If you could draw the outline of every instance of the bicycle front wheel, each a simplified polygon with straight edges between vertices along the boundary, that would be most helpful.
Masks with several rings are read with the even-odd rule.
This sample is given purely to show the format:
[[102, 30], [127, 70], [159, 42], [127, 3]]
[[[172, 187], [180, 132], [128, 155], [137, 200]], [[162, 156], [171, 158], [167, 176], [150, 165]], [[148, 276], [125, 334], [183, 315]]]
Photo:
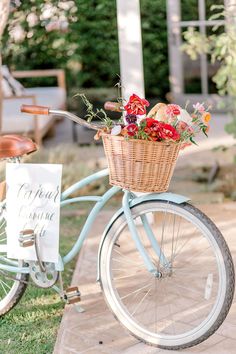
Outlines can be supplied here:
[[[147, 201], [132, 208], [132, 214], [141, 239], [157, 271], [158, 277], [147, 271], [142, 258], [135, 246], [128, 229], [126, 220], [123, 214], [114, 222], [104, 242], [101, 253], [101, 284], [105, 298], [111, 310], [115, 316], [135, 337], [148, 344], [167, 349], [180, 349], [193, 346], [203, 341], [213, 334], [225, 319], [233, 299], [234, 287], [234, 269], [232, 259], [227, 245], [222, 235], [212, 221], [199, 210], [187, 203], [179, 205], [170, 202], [160, 201]], [[141, 220], [144, 214], [151, 227], [165, 260], [154, 252]]]

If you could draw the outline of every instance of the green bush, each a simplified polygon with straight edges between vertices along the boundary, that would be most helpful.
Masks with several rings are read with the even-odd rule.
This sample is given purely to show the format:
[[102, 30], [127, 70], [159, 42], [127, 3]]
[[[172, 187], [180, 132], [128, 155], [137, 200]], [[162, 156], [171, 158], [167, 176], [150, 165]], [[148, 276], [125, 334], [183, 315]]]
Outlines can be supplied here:
[[[117, 81], [117, 75], [119, 71], [119, 62], [116, 11], [116, 0], [110, 0], [50, 0], [30, 0], [21, 2], [20, 6], [10, 15], [9, 22], [3, 38], [3, 62], [7, 64], [14, 69], [66, 68], [67, 72], [67, 83], [70, 90], [81, 87], [112, 87]], [[140, 0], [141, 6], [144, 65], [146, 89], [146, 95], [164, 98], [169, 89], [168, 72], [168, 57], [166, 11], [166, 0]], [[196, 9], [196, 0], [183, 0], [183, 4], [188, 4], [187, 9], [191, 16]], [[35, 80], [29, 84], [34, 85]], [[51, 80], [46, 82], [51, 85]]]

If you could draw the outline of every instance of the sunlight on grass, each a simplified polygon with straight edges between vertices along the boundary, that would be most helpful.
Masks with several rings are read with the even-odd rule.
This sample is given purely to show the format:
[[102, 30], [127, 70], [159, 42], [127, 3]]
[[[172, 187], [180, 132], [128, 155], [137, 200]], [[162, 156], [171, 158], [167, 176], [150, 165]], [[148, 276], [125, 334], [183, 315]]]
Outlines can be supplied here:
[[[20, 303], [9, 313], [0, 320], [0, 354], [52, 354], [59, 325], [63, 314], [64, 304], [56, 293], [52, 289], [45, 290], [29, 285]], [[83, 216], [77, 217], [72, 217], [68, 216], [62, 218], [61, 227], [61, 236], [60, 248], [61, 254], [65, 254], [71, 247], [77, 236], [84, 218]], [[63, 281], [67, 287], [70, 283], [76, 261], [76, 258], [68, 265], [63, 274]]]
[[[91, 159], [93, 155], [93, 148], [82, 149], [77, 146], [68, 144], [66, 145], [61, 144], [51, 148], [41, 148], [35, 153], [23, 157], [22, 162], [25, 163], [42, 163], [61, 164], [63, 165], [62, 176], [62, 191], [64, 190], [81, 179], [86, 177], [91, 174], [96, 172], [101, 169], [105, 168], [104, 165], [99, 163], [99, 158], [95, 157]], [[87, 194], [93, 194], [102, 195], [105, 191], [108, 186], [108, 178], [102, 178], [81, 189], [78, 194], [80, 195]], [[5, 179], [5, 167], [6, 163], [4, 160], [0, 165], [0, 179], [1, 181]]]

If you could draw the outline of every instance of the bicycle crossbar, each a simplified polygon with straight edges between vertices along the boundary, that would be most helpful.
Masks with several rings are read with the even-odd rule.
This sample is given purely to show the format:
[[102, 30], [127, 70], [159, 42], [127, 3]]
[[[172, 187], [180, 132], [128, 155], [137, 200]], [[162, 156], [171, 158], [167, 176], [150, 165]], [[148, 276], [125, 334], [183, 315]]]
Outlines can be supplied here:
[[18, 267], [9, 265], [1, 264], [0, 262], [0, 269], [3, 270], [14, 273], [22, 273], [27, 274], [31, 271], [29, 271], [29, 267]]
[[87, 196], [83, 197], [77, 197], [69, 199], [67, 199], [63, 201], [62, 200], [60, 204], [61, 206], [62, 207], [69, 204], [75, 203], [89, 201], [87, 202], [91, 201], [94, 202], [98, 202], [102, 200], [102, 197], [96, 196]]
[[71, 186], [66, 190], [62, 193], [61, 197], [61, 201], [63, 201], [69, 196], [76, 191], [82, 188], [98, 179], [108, 176], [108, 169], [104, 169], [89, 176], [76, 183]]

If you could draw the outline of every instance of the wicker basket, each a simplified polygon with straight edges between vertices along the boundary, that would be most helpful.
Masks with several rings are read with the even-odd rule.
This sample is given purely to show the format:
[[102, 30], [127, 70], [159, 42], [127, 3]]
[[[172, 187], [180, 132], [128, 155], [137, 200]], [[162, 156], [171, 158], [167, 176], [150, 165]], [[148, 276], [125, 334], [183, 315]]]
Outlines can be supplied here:
[[116, 185], [128, 190], [143, 192], [164, 192], [168, 190], [169, 185], [181, 145], [176, 143], [168, 142], [156, 142], [141, 140], [130, 139], [128, 140], [120, 136], [114, 136], [107, 134], [103, 134], [102, 138], [109, 169], [109, 180], [111, 185]]

